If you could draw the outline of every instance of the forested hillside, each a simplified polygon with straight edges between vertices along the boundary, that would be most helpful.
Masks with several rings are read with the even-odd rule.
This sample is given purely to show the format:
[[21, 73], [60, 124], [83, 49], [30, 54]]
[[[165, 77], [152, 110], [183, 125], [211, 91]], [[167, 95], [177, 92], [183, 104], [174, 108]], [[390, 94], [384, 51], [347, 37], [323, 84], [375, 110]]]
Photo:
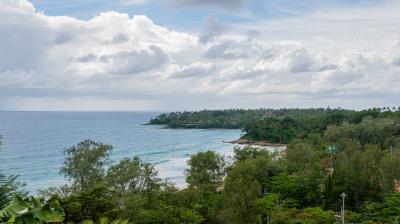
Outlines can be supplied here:
[[[107, 223], [113, 221], [133, 223], [222, 223], [321, 224], [331, 224], [340, 222], [338, 217], [342, 203], [340, 193], [346, 193], [345, 206], [345, 223], [384, 223], [391, 224], [400, 222], [400, 118], [397, 112], [370, 110], [359, 112], [337, 110], [333, 113], [325, 110], [316, 110], [314, 116], [305, 116], [300, 109], [297, 117], [293, 111], [290, 118], [296, 121], [303, 120], [303, 126], [298, 126], [284, 153], [274, 153], [249, 147], [235, 148], [233, 157], [226, 157], [212, 151], [202, 152], [192, 155], [187, 164], [186, 175], [187, 188], [179, 189], [171, 183], [162, 180], [152, 164], [142, 161], [137, 157], [124, 159], [116, 163], [110, 163], [109, 157], [113, 150], [113, 146], [88, 140], [65, 149], [66, 157], [60, 172], [70, 183], [60, 188], [48, 188], [44, 186], [40, 197], [42, 202], [38, 208], [51, 208], [44, 214], [52, 219], [63, 218], [65, 223], [80, 223], [84, 222]], [[21, 218], [18, 212], [10, 212], [10, 208], [16, 208], [15, 203], [23, 203], [27, 206], [35, 200], [22, 197], [11, 202], [11, 193], [17, 192], [20, 186], [14, 184], [15, 180], [9, 179], [6, 186], [1, 182], [0, 203], [0, 222], [5, 222], [13, 218]], [[292, 127], [286, 117], [269, 117], [262, 120], [277, 119], [283, 129]], [[30, 212], [36, 220], [45, 222], [44, 217]]]
[[197, 128], [201, 129], [214, 128], [239, 129], [245, 127], [246, 124], [250, 122], [259, 120], [265, 116], [269, 111], [262, 109], [256, 110], [232, 109], [230, 110], [206, 110], [195, 112], [180, 112], [164, 113], [150, 120], [149, 124], [161, 125], [165, 125], [169, 128]]
[[289, 143], [296, 138], [306, 138], [311, 135], [322, 135], [329, 125], [338, 125], [343, 123], [356, 124], [360, 123], [365, 118], [386, 118], [399, 117], [400, 113], [397, 108], [376, 108], [359, 111], [342, 109], [318, 108], [316, 109], [266, 109], [244, 110], [240, 109], [234, 110], [207, 110], [195, 112], [178, 112], [162, 114], [151, 120], [149, 124], [165, 125], [169, 128], [224, 128], [241, 129], [245, 132], [242, 138], [255, 141], [267, 141], [271, 143]]

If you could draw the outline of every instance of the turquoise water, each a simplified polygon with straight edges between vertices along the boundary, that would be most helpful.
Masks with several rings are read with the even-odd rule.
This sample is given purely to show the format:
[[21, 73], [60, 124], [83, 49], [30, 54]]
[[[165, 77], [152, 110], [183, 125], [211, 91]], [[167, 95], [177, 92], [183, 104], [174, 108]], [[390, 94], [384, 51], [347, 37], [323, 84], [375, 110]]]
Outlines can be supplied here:
[[222, 141], [234, 140], [240, 137], [242, 131], [236, 130], [173, 130], [151, 125], [141, 125], [158, 114], [156, 113], [120, 112], [0, 112], [0, 134], [3, 138], [0, 150], [0, 169], [7, 174], [19, 175], [19, 180], [26, 183], [26, 190], [37, 194], [37, 190], [53, 186], [59, 186], [67, 182], [58, 174], [59, 170], [64, 160], [64, 154], [63, 149], [86, 139], [91, 139], [113, 145], [114, 149], [111, 155], [112, 161], [116, 162], [125, 157], [139, 156], [141, 159], [155, 164], [160, 176], [168, 179], [181, 187], [185, 186], [184, 179], [184, 171], [187, 160], [191, 154], [202, 151], [213, 150], [226, 154], [231, 154], [233, 146]]

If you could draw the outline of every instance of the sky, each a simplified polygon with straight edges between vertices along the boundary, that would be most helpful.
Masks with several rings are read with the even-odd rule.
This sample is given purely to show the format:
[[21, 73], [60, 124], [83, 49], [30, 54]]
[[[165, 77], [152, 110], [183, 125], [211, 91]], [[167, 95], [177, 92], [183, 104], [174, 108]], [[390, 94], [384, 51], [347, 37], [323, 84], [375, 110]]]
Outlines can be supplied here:
[[153, 0], [0, 0], [0, 110], [67, 111], [164, 111], [233, 108], [334, 107], [361, 109], [372, 107], [400, 106], [400, 0]]

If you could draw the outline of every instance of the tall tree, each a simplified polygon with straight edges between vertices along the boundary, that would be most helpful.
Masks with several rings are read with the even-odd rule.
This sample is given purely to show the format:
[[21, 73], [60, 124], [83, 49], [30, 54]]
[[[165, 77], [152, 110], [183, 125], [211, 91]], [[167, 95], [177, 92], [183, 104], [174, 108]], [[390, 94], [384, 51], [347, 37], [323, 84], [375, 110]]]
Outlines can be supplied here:
[[221, 184], [223, 179], [224, 174], [225, 162], [223, 157], [217, 153], [212, 151], [208, 151], [206, 152], [202, 152], [192, 155], [188, 163], [188, 167], [186, 171], [186, 181], [190, 188], [198, 188], [205, 189], [213, 191], [216, 191]]
[[149, 163], [146, 163], [142, 164], [144, 189], [144, 196], [146, 196], [148, 205], [154, 205], [154, 200], [156, 193], [160, 190], [161, 184], [161, 180], [158, 176], [158, 173], [153, 165]]
[[261, 192], [261, 187], [256, 178], [257, 174], [257, 169], [255, 164], [251, 161], [246, 161], [235, 164], [228, 172], [228, 174], [225, 180], [223, 195], [223, 201], [224, 207], [219, 216], [223, 224], [224, 223], [256, 223], [257, 217], [257, 200]]
[[65, 149], [67, 156], [62, 167], [61, 166], [60, 173], [63, 174], [71, 183], [71, 189], [80, 192], [84, 192], [96, 185], [99, 181], [103, 180], [105, 172], [105, 165], [109, 163], [109, 155], [112, 149], [112, 145], [107, 145], [90, 140], [86, 140], [79, 143], [78, 145]]
[[287, 171], [290, 176], [295, 178], [298, 186], [298, 191], [294, 192], [297, 194], [297, 199], [304, 205], [315, 205], [320, 200], [321, 192], [320, 188], [321, 182], [323, 178], [323, 170], [321, 164], [321, 151], [313, 149], [312, 145], [296, 141], [291, 144], [287, 147], [285, 158], [285, 162], [287, 167]]
[[106, 179], [107, 179], [107, 183], [111, 191], [118, 194], [118, 195], [123, 197], [130, 193], [138, 193], [142, 191], [144, 187], [143, 171], [141, 167], [141, 162], [137, 156], [132, 159], [126, 158], [121, 160], [120, 162], [112, 166], [108, 169]]

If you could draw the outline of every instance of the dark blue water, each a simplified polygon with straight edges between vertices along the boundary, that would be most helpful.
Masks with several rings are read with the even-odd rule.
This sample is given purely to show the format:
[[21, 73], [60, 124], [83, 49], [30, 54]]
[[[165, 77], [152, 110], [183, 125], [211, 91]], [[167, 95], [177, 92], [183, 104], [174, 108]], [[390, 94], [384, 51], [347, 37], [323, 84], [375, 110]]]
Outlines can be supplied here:
[[111, 157], [114, 163], [125, 157], [139, 156], [144, 160], [155, 164], [160, 176], [174, 182], [180, 187], [184, 186], [184, 172], [189, 155], [200, 151], [213, 150], [228, 154], [232, 152], [232, 145], [222, 142], [236, 139], [240, 136], [241, 132], [237, 130], [177, 130], [165, 129], [159, 126], [141, 125], [158, 114], [154, 113], [122, 112], [0, 112], [0, 134], [3, 139], [0, 148], [0, 169], [7, 174], [19, 175], [19, 180], [25, 182], [27, 190], [35, 194], [38, 190], [53, 186], [59, 186], [67, 182], [58, 173], [64, 159], [63, 149], [76, 144], [85, 139], [90, 139], [113, 145], [114, 147]]

